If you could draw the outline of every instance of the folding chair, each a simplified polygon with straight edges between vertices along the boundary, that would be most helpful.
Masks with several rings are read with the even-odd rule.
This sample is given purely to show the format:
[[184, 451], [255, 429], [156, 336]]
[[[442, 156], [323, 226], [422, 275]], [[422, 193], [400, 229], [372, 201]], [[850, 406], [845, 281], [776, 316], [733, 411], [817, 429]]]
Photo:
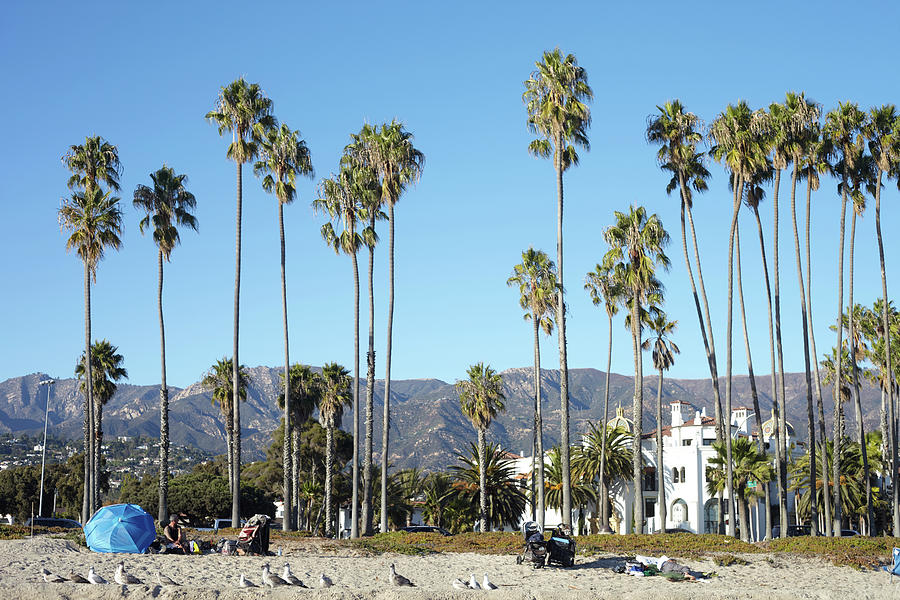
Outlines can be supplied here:
[[892, 553], [892, 565], [888, 566], [882, 566], [881, 568], [885, 571], [889, 573], [890, 577], [889, 581], [893, 582], [892, 581], [893, 575], [897, 575], [900, 576], [900, 548], [894, 547]]

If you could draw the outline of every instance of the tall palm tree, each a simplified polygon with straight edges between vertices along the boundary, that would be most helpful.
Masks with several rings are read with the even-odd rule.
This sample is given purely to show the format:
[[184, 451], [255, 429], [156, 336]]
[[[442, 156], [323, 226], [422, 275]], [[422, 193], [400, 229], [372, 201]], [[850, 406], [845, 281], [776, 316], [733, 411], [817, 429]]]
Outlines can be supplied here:
[[[775, 476], [768, 456], [754, 447], [750, 439], [743, 437], [735, 437], [732, 443], [732, 487], [735, 491], [738, 504], [741, 534], [741, 539], [750, 542], [750, 529], [749, 525], [747, 495], [748, 483], [754, 482], [756, 487], [766, 484]], [[717, 455], [709, 459], [706, 474], [708, 492], [713, 493], [724, 488], [723, 481], [726, 476], [727, 469], [723, 468], [726, 461], [726, 450], [721, 443], [713, 443]], [[728, 521], [733, 524], [733, 518]]]
[[[234, 420], [235, 411], [232, 406], [235, 399], [233, 388], [233, 359], [229, 358], [218, 359], [204, 375], [201, 381], [201, 385], [212, 393], [211, 404], [219, 406], [225, 420], [226, 452], [229, 470], [229, 486], [234, 487], [234, 470], [233, 465], [235, 458], [233, 441], [235, 436], [235, 430], [236, 424]], [[249, 381], [245, 366], [241, 365], [238, 370], [239, 376], [239, 384], [237, 396], [242, 401], [246, 400]]]
[[478, 363], [470, 366], [467, 372], [468, 380], [458, 380], [456, 384], [463, 414], [471, 421], [477, 433], [477, 444], [479, 467], [479, 515], [480, 531], [485, 532], [488, 526], [487, 513], [486, 476], [484, 467], [486, 458], [486, 443], [485, 436], [491, 422], [498, 412], [505, 410], [504, 402], [505, 396], [502, 390], [502, 377], [488, 365]]
[[571, 484], [570, 477], [568, 376], [566, 346], [563, 261], [563, 172], [580, 161], [575, 146], [590, 150], [587, 133], [591, 120], [590, 110], [585, 103], [593, 100], [593, 93], [588, 83], [586, 70], [578, 64], [574, 54], [565, 55], [557, 48], [543, 53], [542, 60], [535, 63], [535, 69], [524, 83], [523, 99], [528, 113], [528, 129], [539, 137], [529, 144], [529, 153], [539, 157], [553, 157], [557, 186], [557, 256], [558, 280], [556, 315], [560, 360], [561, 432], [560, 442], [561, 448], [563, 499], [562, 520], [571, 529]]
[[343, 414], [344, 407], [351, 405], [352, 399], [350, 391], [351, 380], [347, 369], [336, 363], [328, 363], [323, 368], [322, 377], [323, 389], [318, 408], [320, 422], [326, 429], [326, 450], [325, 503], [326, 537], [331, 537], [333, 533], [333, 508], [332, 504], [334, 460], [335, 456], [334, 441], [334, 431], [340, 422]]
[[507, 285], [511, 286], [518, 285], [520, 294], [520, 307], [525, 311], [524, 318], [532, 321], [534, 346], [534, 365], [533, 376], [534, 398], [533, 447], [533, 461], [532, 469], [537, 473], [536, 490], [532, 481], [532, 515], [543, 531], [545, 510], [543, 459], [538, 457], [543, 457], [542, 418], [540, 367], [539, 328], [550, 336], [554, 327], [553, 316], [557, 286], [555, 265], [545, 252], [531, 248], [522, 253], [522, 262], [514, 267], [512, 276], [508, 278]]
[[291, 407], [288, 416], [291, 425], [286, 429], [285, 437], [290, 430], [290, 453], [291, 463], [288, 470], [291, 482], [292, 506], [295, 513], [295, 525], [300, 528], [300, 484], [301, 428], [309, 420], [318, 404], [321, 393], [321, 377], [308, 366], [296, 362], [290, 369], [289, 376], [289, 393], [287, 403], [283, 392], [277, 399], [279, 408]]
[[[710, 128], [711, 154], [717, 162], [724, 162], [731, 173], [733, 192], [733, 210], [729, 236], [728, 287], [728, 315], [726, 325], [726, 399], [722, 425], [730, 421], [732, 409], [732, 321], [733, 299], [733, 267], [734, 245], [738, 219], [738, 213], [743, 196], [744, 186], [754, 174], [761, 170], [766, 158], [766, 154], [763, 141], [757, 133], [760, 114], [752, 112], [746, 102], [741, 101], [736, 105], [728, 105], [725, 111], [717, 116]], [[725, 465], [726, 474], [725, 486], [728, 498], [734, 498], [733, 487], [730, 425], [724, 439], [727, 458]], [[734, 537], [735, 531], [734, 519], [729, 519], [728, 534]]]
[[122, 218], [118, 197], [103, 192], [100, 187], [92, 185], [83, 192], [76, 191], [65, 201], [57, 213], [61, 227], [71, 233], [66, 242], [67, 250], [75, 250], [84, 263], [85, 332], [87, 365], [85, 403], [85, 483], [82, 519], [86, 523], [96, 508], [96, 482], [92, 479], [95, 471], [96, 456], [92, 442], [93, 406], [93, 382], [90, 344], [91, 328], [90, 283], [96, 280], [96, 269], [107, 247], [118, 250], [121, 246]]
[[[220, 89], [215, 109], [206, 114], [206, 119], [217, 125], [219, 134], [231, 133], [232, 141], [225, 156], [235, 162], [237, 179], [235, 266], [233, 331], [233, 390], [238, 389], [240, 280], [241, 266], [242, 173], [243, 164], [252, 161], [258, 154], [261, 131], [274, 127], [275, 120], [271, 113], [272, 101], [266, 97], [257, 83], [249, 84], [242, 77]], [[233, 399], [232, 405], [234, 412], [234, 458], [232, 482], [232, 524], [240, 521], [240, 478], [241, 456], [240, 406], [237, 400]]]
[[[823, 136], [829, 141], [839, 159], [841, 182], [839, 190], [841, 198], [840, 238], [838, 266], [838, 323], [843, 310], [845, 215], [849, 193], [849, 183], [850, 169], [854, 168], [855, 147], [861, 143], [861, 131], [865, 121], [865, 114], [854, 102], [841, 102], [838, 109], [833, 110], [826, 114], [823, 129]], [[840, 424], [839, 419], [835, 418], [833, 439], [835, 450], [835, 458], [833, 468], [833, 480], [837, 481], [839, 477], [841, 454]], [[840, 490], [836, 486], [833, 492], [833, 535], [838, 535], [841, 528]], [[841, 404], [839, 396], [839, 386], [835, 386], [835, 411], [836, 416]], [[843, 327], [837, 326], [837, 349], [842, 347]], [[841, 380], [841, 361], [836, 361], [836, 382]]]
[[[94, 398], [93, 447], [97, 459], [94, 466], [93, 478], [99, 485], [100, 477], [100, 460], [103, 435], [102, 424], [102, 408], [114, 395], [117, 390], [117, 386], [115, 382], [128, 377], [127, 371], [122, 365], [124, 359], [122, 355], [118, 353], [118, 347], [112, 345], [109, 341], [104, 339], [94, 342], [91, 349], [91, 355]], [[78, 379], [82, 380], [79, 387], [83, 392], [86, 388], [85, 375], [85, 357], [83, 353], [75, 368], [75, 374]]]
[[[354, 292], [354, 374], [352, 407], [354, 423], [353, 428], [354, 447], [352, 460], [354, 473], [353, 480], [352, 501], [354, 508], [358, 501], [359, 427], [359, 291], [358, 252], [365, 239], [356, 231], [360, 221], [365, 218], [364, 211], [355, 192], [356, 186], [354, 182], [359, 172], [351, 161], [343, 160], [339, 172], [320, 182], [318, 190], [319, 198], [313, 202], [314, 211], [326, 213], [330, 220], [321, 227], [321, 234], [326, 244], [333, 248], [336, 253], [350, 255], [352, 263]], [[353, 517], [351, 527], [351, 536], [358, 536], [358, 526], [357, 519]], [[340, 234], [335, 231], [334, 224], [340, 224], [342, 228]]]
[[[623, 302], [623, 291], [621, 282], [617, 281], [613, 271], [597, 263], [594, 270], [587, 273], [584, 287], [588, 291], [594, 305], [597, 306], [603, 303], [608, 317], [608, 342], [607, 365], [604, 390], [604, 397], [603, 422], [605, 428], [609, 418], [609, 391], [613, 336], [612, 318], [617, 314], [619, 305]], [[608, 494], [607, 488], [609, 479], [606, 478], [607, 442], [607, 436], [601, 436], [600, 459], [599, 471], [600, 475], [600, 488], [599, 495], [605, 499]], [[605, 500], [600, 507], [600, 533], [612, 533], [609, 524], [609, 505]]]
[[157, 303], [160, 331], [161, 380], [160, 393], [160, 460], [158, 518], [161, 523], [168, 519], [169, 439], [169, 422], [168, 393], [166, 373], [165, 334], [162, 299], [163, 287], [163, 263], [170, 261], [171, 253], [180, 241], [179, 226], [187, 227], [197, 231], [197, 220], [191, 211], [196, 207], [196, 198], [185, 188], [186, 174], [177, 175], [172, 168], [165, 166], [150, 175], [153, 187], [138, 185], [134, 192], [133, 205], [146, 214], [138, 224], [142, 234], [152, 227], [153, 240], [157, 247], [158, 277]]
[[290, 474], [290, 405], [289, 382], [290, 374], [285, 255], [285, 241], [283, 211], [284, 204], [291, 204], [296, 196], [296, 187], [295, 182], [298, 175], [313, 177], [314, 173], [307, 144], [300, 136], [299, 131], [292, 130], [283, 122], [280, 127], [261, 131], [260, 155], [264, 158], [254, 164], [254, 171], [257, 176], [265, 174], [261, 185], [267, 192], [274, 193], [278, 201], [278, 221], [280, 242], [281, 290], [282, 299], [285, 361], [283, 375], [284, 393], [287, 400], [284, 407], [285, 430], [283, 454], [283, 481], [284, 509], [283, 530], [290, 531], [293, 527], [291, 522], [292, 506], [292, 492]]
[[597, 481], [598, 485], [595, 493], [598, 503], [594, 515], [601, 514], [600, 533], [612, 533], [608, 525], [609, 499], [608, 484], [618, 479], [631, 480], [632, 476], [632, 436], [622, 427], [612, 427], [604, 420], [603, 431], [593, 423], [588, 422], [589, 431], [583, 435], [580, 450], [577, 455], [577, 460], [573, 460], [573, 471], [577, 477], [582, 478], [589, 482]]
[[[883, 105], [879, 108], [871, 108], [864, 131], [870, 151], [877, 167], [877, 179], [875, 187], [875, 222], [880, 262], [882, 289], [882, 298], [888, 298], [886, 272], [880, 215], [880, 207], [882, 180], [885, 174], [896, 177], [900, 172], [900, 119], [894, 105]], [[888, 448], [890, 453], [891, 473], [897, 473], [898, 465], [898, 456], [893, 385], [887, 385], [887, 392], [890, 427]], [[900, 486], [894, 485], [892, 489], [892, 524], [894, 537], [900, 536]], [[891, 340], [890, 335], [884, 334], [884, 361], [887, 373], [892, 373]], [[890, 331], [889, 323], [888, 302], [882, 302], [881, 327], [884, 332]]]
[[674, 365], [675, 355], [680, 353], [678, 346], [670, 339], [677, 328], [677, 321], [669, 321], [666, 314], [660, 310], [655, 313], [649, 325], [650, 335], [642, 344], [642, 350], [651, 350], [652, 361], [659, 374], [656, 417], [657, 425], [657, 433], [656, 437], [657, 449], [658, 497], [660, 532], [664, 532], [666, 525], [665, 475], [663, 458], [662, 421], [662, 396], [663, 372], [670, 369]]
[[425, 162], [425, 155], [413, 145], [413, 134], [405, 130], [401, 122], [394, 120], [379, 127], [364, 127], [360, 133], [361, 151], [364, 162], [374, 170], [381, 188], [380, 205], [388, 207], [389, 240], [388, 244], [389, 264], [389, 289], [386, 343], [384, 408], [382, 427], [382, 454], [380, 531], [387, 531], [387, 457], [389, 453], [390, 393], [394, 296], [394, 238], [395, 224], [394, 209], [402, 194], [410, 183], [415, 183], [420, 178]]
[[525, 506], [525, 498], [517, 485], [514, 462], [506, 451], [494, 444], [487, 444], [481, 449], [471, 442], [468, 455], [458, 454], [459, 464], [450, 466], [450, 472], [455, 480], [451, 488], [442, 500], [445, 504], [463, 504], [466, 508], [465, 514], [467, 522], [471, 523], [473, 517], [479, 517], [473, 509], [476, 505], [476, 494], [484, 521], [480, 522], [481, 532], [497, 527], [516, 526], [521, 519]]
[[635, 485], [634, 523], [637, 533], [643, 532], [643, 501], [640, 483], [642, 463], [641, 456], [643, 385], [643, 363], [640, 349], [641, 343], [640, 329], [642, 320], [639, 316], [642, 309], [647, 303], [652, 292], [656, 304], [661, 303], [662, 295], [656, 275], [657, 268], [669, 269], [670, 262], [664, 251], [669, 241], [669, 237], [656, 213], [648, 216], [645, 207], [632, 207], [627, 214], [615, 210], [615, 223], [606, 229], [603, 235], [610, 248], [603, 258], [603, 267], [612, 271], [630, 296], [627, 302], [630, 307], [630, 323], [632, 336], [635, 370], [633, 408], [632, 418], [634, 422], [633, 440], [633, 474]]
[[[672, 177], [665, 190], [669, 193], [678, 188], [680, 192], [681, 235], [683, 252], [709, 368], [714, 402], [717, 440], [723, 441], [722, 410], [713, 332], [707, 296], [702, 273], [698, 243], [692, 215], [693, 191], [704, 192], [708, 187], [706, 182], [710, 175], [704, 163], [704, 154], [696, 150], [703, 137], [699, 130], [704, 126], [701, 121], [694, 113], [686, 112], [680, 101], [676, 99], [657, 106], [659, 114], [648, 117], [646, 136], [649, 143], [658, 144], [657, 160], [663, 170], [671, 173]], [[697, 279], [696, 284], [689, 256], [686, 235], [685, 216], [687, 216], [691, 234], [694, 258], [697, 266]], [[699, 298], [697, 287], [699, 283]]]

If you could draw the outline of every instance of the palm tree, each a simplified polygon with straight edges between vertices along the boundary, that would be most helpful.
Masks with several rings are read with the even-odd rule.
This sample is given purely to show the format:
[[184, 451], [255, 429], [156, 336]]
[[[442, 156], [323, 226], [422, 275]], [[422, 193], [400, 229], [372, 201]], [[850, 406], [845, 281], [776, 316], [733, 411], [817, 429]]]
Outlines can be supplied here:
[[565, 56], [557, 48], [543, 53], [542, 60], [535, 63], [535, 69], [524, 83], [523, 99], [527, 110], [529, 131], [539, 136], [529, 144], [529, 152], [536, 156], [546, 158], [553, 155], [557, 184], [557, 257], [558, 279], [556, 314], [560, 360], [561, 431], [563, 504], [562, 517], [564, 524], [571, 528], [571, 495], [569, 439], [568, 375], [566, 349], [563, 260], [563, 172], [580, 161], [574, 146], [590, 149], [587, 133], [591, 119], [590, 110], [585, 103], [593, 100], [593, 93], [588, 83], [585, 69], [579, 66], [573, 53]]
[[598, 481], [598, 486], [595, 492], [598, 504], [594, 513], [601, 515], [600, 533], [611, 533], [608, 524], [609, 496], [607, 489], [609, 483], [619, 479], [631, 480], [632, 476], [631, 466], [632, 460], [631, 435], [621, 427], [612, 428], [606, 423], [602, 431], [594, 423], [588, 422], [589, 431], [582, 438], [582, 444], [577, 455], [577, 460], [573, 460], [573, 471], [579, 477], [589, 482]]
[[[819, 466], [815, 472], [814, 485], [810, 485], [809, 450], [799, 458], [792, 473], [791, 489], [800, 492], [798, 507], [801, 517], [806, 518], [810, 516], [811, 490], [815, 488], [816, 503], [823, 503], [828, 489], [835, 489], [839, 495], [842, 513], [853, 514], [864, 502], [865, 493], [859, 475], [861, 468], [859, 447], [854, 441], [844, 445], [842, 449], [841, 469], [837, 480], [828, 481], [829, 474], [833, 474], [833, 443], [827, 440], [824, 453], [822, 445], [817, 445], [816, 450]], [[827, 520], [828, 516], [823, 514], [823, 518]]]
[[280, 394], [277, 400], [279, 408], [291, 407], [288, 416], [291, 425], [285, 429], [285, 437], [290, 431], [290, 450], [291, 462], [289, 472], [291, 482], [292, 506], [296, 514], [295, 525], [300, 528], [299, 510], [300, 496], [299, 492], [300, 482], [300, 477], [301, 429], [311, 417], [313, 412], [318, 404], [321, 393], [321, 377], [308, 366], [296, 362], [290, 369], [289, 376], [288, 400], [286, 404], [284, 393]]
[[322, 377], [323, 389], [319, 404], [319, 421], [326, 430], [327, 439], [326, 444], [325, 507], [326, 537], [332, 537], [333, 515], [332, 499], [333, 489], [333, 478], [335, 451], [334, 446], [334, 431], [340, 422], [343, 414], [344, 407], [351, 405], [352, 400], [350, 392], [351, 381], [348, 370], [336, 363], [328, 363], [323, 368]]
[[[841, 198], [840, 238], [838, 268], [838, 301], [839, 305], [838, 320], [843, 313], [844, 258], [845, 217], [849, 188], [850, 169], [854, 168], [855, 147], [860, 144], [861, 130], [864, 125], [865, 115], [854, 102], [839, 103], [839, 108], [826, 113], [823, 134], [839, 157], [841, 181], [839, 191]], [[833, 442], [834, 442], [836, 459], [833, 466], [833, 480], [838, 481], [841, 458], [841, 441], [839, 431], [840, 426], [839, 419], [835, 418]], [[840, 490], [836, 488], [833, 491], [833, 530], [836, 536], [841, 530], [841, 521]], [[838, 326], [836, 348], [842, 348], [843, 327]], [[838, 390], [839, 386], [835, 386], [835, 404], [836, 416], [841, 404]], [[835, 380], [841, 381], [841, 361], [837, 361]]]
[[[646, 136], [649, 143], [658, 144], [657, 160], [663, 170], [672, 173], [672, 178], [667, 185], [666, 192], [671, 193], [677, 187], [680, 191], [682, 244], [685, 261], [710, 372], [714, 403], [717, 440], [724, 441], [722, 422], [722, 406], [719, 386], [715, 345], [708, 301], [702, 273], [698, 243], [692, 215], [693, 190], [697, 192], [707, 191], [707, 180], [710, 175], [704, 163], [704, 155], [695, 148], [703, 137], [699, 130], [703, 124], [695, 114], [686, 111], [678, 99], [657, 107], [660, 114], [648, 117]], [[687, 247], [685, 214], [690, 227], [694, 257], [697, 267], [697, 282], [695, 282]], [[700, 294], [698, 299], [697, 283]], [[701, 312], [700, 298], [703, 303]]]
[[468, 380], [458, 380], [456, 384], [463, 414], [471, 421], [477, 432], [477, 441], [478, 459], [480, 468], [479, 477], [480, 494], [479, 511], [480, 532], [486, 531], [488, 526], [487, 517], [486, 475], [483, 467], [486, 459], [485, 436], [491, 422], [498, 412], [505, 410], [504, 402], [505, 398], [502, 388], [502, 377], [493, 370], [490, 366], [480, 362], [469, 367], [467, 371]]
[[[767, 455], [755, 448], [751, 440], [744, 437], [735, 437], [732, 442], [732, 487], [735, 491], [738, 504], [741, 534], [741, 539], [750, 542], [750, 533], [747, 496], [748, 484], [753, 483], [756, 489], [768, 483], [775, 476]], [[708, 494], [716, 493], [724, 488], [723, 480], [727, 476], [723, 467], [727, 459], [727, 449], [717, 442], [712, 445], [718, 454], [708, 460], [706, 474]], [[730, 518], [728, 524], [733, 525], [734, 519]]]
[[[733, 210], [729, 238], [728, 295], [728, 313], [726, 329], [726, 404], [722, 421], [730, 420], [732, 408], [731, 396], [732, 386], [732, 320], [733, 298], [733, 267], [734, 245], [738, 219], [738, 213], [745, 185], [755, 173], [761, 171], [766, 159], [766, 153], [761, 139], [756, 133], [761, 116], [757, 113], [752, 113], [746, 102], [741, 101], [736, 105], [729, 105], [724, 112], [719, 114], [712, 124], [709, 135], [712, 145], [710, 153], [717, 162], [724, 162], [731, 173], [733, 192]], [[731, 437], [730, 430], [723, 440], [727, 453], [725, 486], [729, 498], [734, 498], [731, 453]], [[734, 519], [729, 519], [728, 534], [734, 537], [735, 531]]]
[[[365, 163], [374, 170], [381, 188], [380, 205], [388, 206], [389, 238], [388, 246], [389, 260], [389, 292], [386, 341], [385, 384], [382, 436], [381, 510], [380, 531], [387, 531], [387, 478], [389, 439], [389, 418], [392, 345], [392, 334], [394, 299], [394, 232], [395, 226], [394, 207], [409, 184], [418, 181], [424, 167], [425, 155], [413, 146], [413, 135], [405, 129], [402, 123], [395, 120], [389, 124], [385, 123], [380, 127], [365, 127], [360, 131], [361, 155]], [[370, 528], [370, 523], [366, 521], [366, 527]], [[364, 504], [364, 511], [369, 508]], [[367, 529], [366, 534], [372, 533]]]
[[[541, 389], [540, 370], [539, 328], [550, 336], [554, 327], [553, 316], [557, 283], [555, 266], [545, 252], [530, 248], [522, 253], [522, 262], [514, 267], [513, 274], [506, 280], [509, 286], [518, 285], [520, 294], [520, 307], [525, 311], [524, 318], [532, 321], [534, 346], [534, 369], [533, 374], [534, 396], [533, 449], [533, 468], [537, 475], [537, 489], [532, 480], [532, 518], [537, 521], [543, 531], [545, 510], [543, 459], [536, 459], [543, 456]], [[535, 514], [535, 499], [537, 507]]]
[[[117, 390], [117, 386], [115, 382], [128, 377], [127, 371], [122, 365], [124, 359], [122, 355], [118, 353], [118, 347], [112, 345], [109, 341], [104, 339], [94, 342], [91, 349], [91, 372], [93, 379], [94, 404], [93, 441], [93, 449], [97, 460], [95, 461], [93, 477], [99, 486], [100, 476], [100, 460], [103, 435], [102, 424], [102, 408], [114, 395]], [[75, 376], [82, 381], [79, 387], [83, 392], [86, 388], [85, 381], [85, 356], [83, 353], [75, 368]], [[99, 499], [99, 488], [97, 493]]]
[[422, 507], [423, 518], [427, 524], [439, 527], [443, 527], [450, 524], [445, 521], [446, 504], [445, 499], [452, 490], [453, 480], [451, 476], [447, 473], [441, 472], [434, 472], [428, 474], [425, 478], [423, 484], [423, 489], [424, 503]]
[[260, 148], [263, 159], [254, 165], [254, 171], [257, 176], [265, 174], [261, 185], [268, 192], [274, 192], [278, 201], [278, 219], [280, 242], [281, 287], [283, 319], [285, 364], [283, 374], [284, 394], [288, 399], [284, 407], [285, 430], [283, 456], [283, 481], [284, 509], [283, 530], [291, 531], [292, 495], [290, 472], [290, 412], [289, 375], [290, 371], [285, 258], [285, 243], [283, 209], [284, 205], [292, 203], [296, 195], [295, 181], [298, 175], [313, 177], [314, 173], [307, 144], [300, 136], [299, 131], [293, 131], [284, 123], [278, 129], [273, 128], [259, 132], [261, 140]]
[[[592, 485], [592, 481], [587, 474], [576, 467], [582, 462], [581, 453], [581, 447], [575, 446], [569, 450], [572, 457], [574, 480], [572, 488], [572, 500], [574, 506], [581, 508], [591, 503], [595, 505], [599, 502], [598, 496]], [[562, 487], [561, 453], [559, 446], [554, 446], [548, 453], [545, 469], [547, 473], [547, 479], [545, 483], [548, 506], [561, 511], [563, 499], [561, 493]]]
[[[100, 142], [100, 148], [110, 147], [111, 151], [102, 153], [106, 160], [100, 160], [90, 151], [102, 138], [87, 138], [85, 146], [72, 146], [70, 154], [63, 158], [74, 172], [69, 185], [83, 187], [85, 191], [73, 191], [71, 198], [65, 199], [57, 214], [61, 227], [71, 233], [66, 242], [67, 251], [75, 250], [84, 263], [85, 335], [85, 353], [87, 360], [86, 390], [84, 407], [85, 417], [85, 486], [82, 510], [82, 522], [86, 522], [96, 509], [96, 491], [97, 485], [92, 476], [95, 471], [96, 456], [93, 450], [91, 427], [93, 423], [93, 380], [90, 356], [91, 321], [90, 286], [92, 280], [96, 281], [96, 269], [107, 247], [118, 250], [121, 246], [122, 218], [118, 197], [103, 192], [97, 179], [101, 180], [114, 190], [118, 187], [118, 161], [116, 148]], [[79, 179], [78, 174], [88, 174]], [[110, 154], [115, 155], [115, 160], [111, 159]]]
[[185, 226], [197, 231], [197, 221], [191, 211], [196, 205], [196, 198], [185, 189], [186, 175], [177, 175], [172, 168], [165, 166], [150, 175], [154, 187], [138, 185], [134, 193], [133, 205], [146, 214], [138, 224], [142, 234], [152, 226], [154, 242], [158, 250], [158, 285], [157, 300], [160, 331], [161, 373], [160, 400], [160, 462], [158, 520], [163, 523], [168, 517], [168, 491], [169, 423], [168, 394], [166, 373], [165, 332], [162, 301], [163, 285], [163, 263], [170, 261], [171, 253], [180, 241], [178, 226]]
[[[871, 108], [864, 132], [867, 139], [870, 151], [877, 167], [877, 179], [875, 187], [875, 217], [876, 235], [878, 243], [882, 286], [882, 298], [888, 298], [886, 272], [880, 215], [880, 207], [882, 180], [885, 173], [896, 177], [900, 170], [900, 119], [894, 105], [883, 105], [879, 108]], [[898, 453], [896, 441], [896, 428], [893, 386], [888, 384], [887, 389], [889, 419], [890, 423], [889, 444], [891, 472], [897, 474], [898, 464]], [[894, 485], [892, 489], [893, 536], [900, 536], [900, 486]], [[884, 335], [884, 357], [886, 373], [892, 373], [892, 364], [890, 335]], [[890, 331], [889, 323], [888, 302], [882, 302], [881, 327], [884, 332]]]
[[[594, 305], [604, 304], [608, 319], [608, 355], [604, 393], [603, 423], [607, 424], [608, 420], [610, 375], [612, 351], [612, 335], [613, 331], [612, 320], [618, 311], [618, 307], [623, 299], [623, 292], [621, 282], [617, 281], [612, 271], [597, 263], [594, 270], [587, 273], [584, 287], [588, 291]], [[606, 478], [607, 442], [607, 436], [600, 436], [600, 488], [598, 496], [606, 498], [608, 494], [607, 489], [609, 479]], [[604, 501], [600, 509], [600, 533], [611, 533], [609, 522], [608, 502]]]
[[663, 372], [670, 369], [674, 365], [675, 355], [680, 353], [678, 346], [670, 339], [677, 328], [677, 321], [669, 321], [666, 314], [661, 311], [656, 311], [649, 326], [651, 334], [642, 344], [642, 350], [651, 350], [653, 363], [659, 374], [656, 417], [657, 423], [657, 433], [656, 437], [657, 447], [658, 500], [659, 512], [660, 532], [664, 532], [666, 524], [665, 475], [663, 459], [662, 424], [662, 396]]
[[643, 532], [643, 503], [641, 485], [641, 456], [643, 381], [640, 329], [642, 321], [638, 315], [653, 293], [655, 304], [662, 303], [661, 290], [655, 274], [658, 267], [668, 270], [670, 262], [664, 251], [669, 241], [669, 237], [656, 213], [648, 216], [645, 208], [632, 206], [627, 214], [615, 211], [615, 223], [604, 231], [604, 238], [610, 247], [603, 259], [604, 268], [612, 271], [630, 296], [626, 303], [630, 308], [630, 323], [632, 334], [635, 370], [633, 410], [634, 429], [633, 434], [633, 471], [635, 483], [634, 521], [637, 532]]
[[[235, 162], [237, 178], [235, 273], [233, 332], [233, 390], [238, 388], [240, 279], [241, 267], [242, 172], [243, 163], [252, 161], [258, 154], [261, 132], [274, 127], [276, 119], [271, 115], [272, 101], [265, 96], [258, 84], [250, 84], [241, 78], [221, 88], [214, 110], [207, 113], [206, 118], [217, 125], [219, 134], [232, 133], [232, 141], [225, 156]], [[240, 408], [238, 400], [233, 399], [232, 405], [234, 412], [234, 457], [232, 483], [232, 524], [240, 521], [240, 479], [241, 457]]]
[[[233, 441], [236, 433], [234, 416], [236, 412], [231, 405], [235, 398], [233, 390], [233, 358], [223, 358], [218, 360], [204, 375], [201, 381], [201, 386], [212, 392], [211, 403], [219, 406], [225, 421], [226, 446], [229, 471], [229, 483], [230, 487], [234, 486], [233, 476], [235, 471], [233, 465], [235, 458]], [[239, 385], [237, 397], [241, 400], [246, 401], [249, 380], [245, 366], [241, 365], [238, 370], [239, 376]]]
[[[461, 504], [467, 507], [465, 514], [470, 524], [472, 517], [478, 518], [481, 532], [506, 525], [515, 527], [521, 519], [526, 500], [517, 483], [514, 462], [506, 451], [493, 444], [488, 444], [480, 448], [470, 443], [468, 456], [460, 453], [457, 457], [461, 464], [451, 466], [450, 471], [455, 480], [450, 491], [443, 498], [444, 503]], [[477, 496], [480, 515], [473, 514]]]

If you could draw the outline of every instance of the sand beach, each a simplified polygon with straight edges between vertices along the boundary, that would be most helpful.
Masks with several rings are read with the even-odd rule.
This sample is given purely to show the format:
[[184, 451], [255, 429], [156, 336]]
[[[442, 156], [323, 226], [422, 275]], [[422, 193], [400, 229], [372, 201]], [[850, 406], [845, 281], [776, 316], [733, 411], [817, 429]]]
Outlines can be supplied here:
[[[28, 600], [188, 599], [205, 600], [308, 598], [335, 599], [397, 599], [408, 600], [474, 598], [488, 593], [499, 600], [602, 598], [625, 600], [660, 598], [670, 600], [706, 598], [772, 600], [801, 598], [820, 599], [883, 599], [900, 597], [900, 583], [891, 584], [886, 572], [834, 566], [826, 561], [781, 554], [740, 554], [747, 564], [717, 567], [711, 559], [679, 561], [698, 571], [715, 571], [718, 575], [707, 581], [671, 582], [661, 576], [638, 578], [611, 570], [626, 557], [612, 554], [578, 556], [575, 566], [567, 569], [548, 567], [538, 570], [516, 563], [514, 554], [496, 556], [468, 553], [442, 553], [423, 556], [388, 554], [367, 555], [364, 551], [309, 540], [280, 542], [271, 548], [283, 551], [283, 556], [262, 557], [98, 554], [67, 540], [38, 537], [31, 539], [0, 541], [0, 598]], [[288, 561], [295, 575], [313, 589], [285, 588], [237, 588], [240, 573], [259, 586], [262, 566], [269, 562], [274, 573], [280, 573]], [[65, 576], [71, 571], [85, 575], [91, 566], [111, 584], [43, 583], [40, 568]], [[450, 582], [457, 577], [467, 580], [472, 572], [480, 580], [486, 572], [499, 589], [495, 591], [454, 590]], [[125, 586], [113, 583], [114, 567], [122, 559], [128, 571], [144, 582]], [[394, 588], [387, 577], [390, 564], [416, 584], [413, 588]], [[162, 587], [155, 582], [158, 570], [182, 585]], [[318, 578], [323, 572], [336, 583], [331, 589], [317, 589]]]

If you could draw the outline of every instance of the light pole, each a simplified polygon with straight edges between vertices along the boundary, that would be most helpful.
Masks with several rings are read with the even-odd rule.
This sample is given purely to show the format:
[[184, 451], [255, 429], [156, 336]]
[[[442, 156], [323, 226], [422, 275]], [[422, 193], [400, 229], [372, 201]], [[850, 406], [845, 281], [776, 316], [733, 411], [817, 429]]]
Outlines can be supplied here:
[[38, 517], [42, 516], [42, 509], [45, 467], [46, 452], [47, 434], [49, 410], [49, 406], [51, 387], [56, 381], [52, 379], [47, 379], [39, 382], [39, 386], [47, 385], [47, 400], [45, 410], [45, 419], [43, 436], [42, 451], [41, 477], [40, 488]]

